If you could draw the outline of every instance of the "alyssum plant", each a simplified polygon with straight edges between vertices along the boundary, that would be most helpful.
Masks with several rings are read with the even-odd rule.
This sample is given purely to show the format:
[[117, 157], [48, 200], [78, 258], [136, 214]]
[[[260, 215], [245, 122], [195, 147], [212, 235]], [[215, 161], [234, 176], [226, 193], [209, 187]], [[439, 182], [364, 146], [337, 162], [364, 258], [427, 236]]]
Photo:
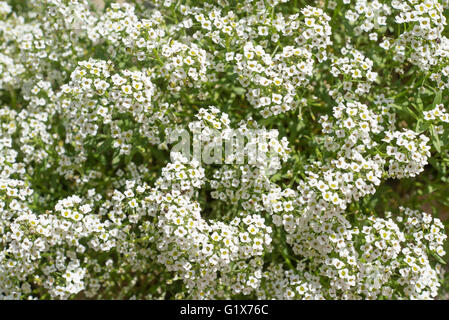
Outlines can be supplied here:
[[[0, 297], [7, 299], [68, 299], [72, 298], [137, 299], [426, 299], [446, 297], [449, 282], [444, 272], [446, 230], [440, 219], [449, 206], [449, 146], [449, 45], [446, 22], [448, 4], [437, 0], [241, 0], [137, 0], [120, 3], [104, 2], [104, 8], [84, 0], [0, 1]], [[221, 152], [237, 134], [242, 142], [230, 144], [233, 152]], [[175, 149], [176, 138], [182, 134], [188, 143]], [[213, 157], [214, 161], [204, 161], [204, 155]]]

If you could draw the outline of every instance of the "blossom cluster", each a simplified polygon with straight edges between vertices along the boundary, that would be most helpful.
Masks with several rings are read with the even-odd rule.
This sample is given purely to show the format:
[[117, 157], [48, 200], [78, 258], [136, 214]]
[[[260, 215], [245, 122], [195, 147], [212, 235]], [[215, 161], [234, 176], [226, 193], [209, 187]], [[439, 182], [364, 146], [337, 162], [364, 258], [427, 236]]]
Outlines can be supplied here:
[[448, 2], [433, 0], [386, 1], [382, 0], [247, 0], [239, 1], [153, 0], [103, 1], [104, 7], [87, 0], [0, 1], [0, 299], [428, 299], [448, 297], [449, 279], [444, 266], [447, 261], [447, 223], [443, 219], [448, 207], [449, 137], [449, 40], [447, 34]]

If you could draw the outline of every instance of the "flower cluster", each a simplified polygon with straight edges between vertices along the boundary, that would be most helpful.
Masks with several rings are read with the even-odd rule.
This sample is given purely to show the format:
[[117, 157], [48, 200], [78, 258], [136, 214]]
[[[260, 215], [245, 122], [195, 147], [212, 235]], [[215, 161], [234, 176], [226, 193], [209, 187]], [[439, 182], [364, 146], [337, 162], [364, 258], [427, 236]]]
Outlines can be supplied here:
[[447, 0], [343, 0], [321, 1], [288, 0], [198, 1], [143, 0], [107, 1], [96, 7], [91, 0], [47, 0], [25, 1], [4, 0], [0, 2], [0, 299], [428, 299], [446, 297], [449, 291], [449, 279], [444, 266], [447, 261], [447, 224], [443, 220], [448, 205], [449, 121], [449, 42], [446, 23], [449, 13]]

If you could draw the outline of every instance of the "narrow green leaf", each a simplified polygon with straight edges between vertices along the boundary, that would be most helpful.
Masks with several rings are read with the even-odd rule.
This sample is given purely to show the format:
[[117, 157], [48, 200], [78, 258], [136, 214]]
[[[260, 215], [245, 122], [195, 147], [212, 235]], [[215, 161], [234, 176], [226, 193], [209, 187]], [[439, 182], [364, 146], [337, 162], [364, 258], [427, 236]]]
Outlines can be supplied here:
[[441, 264], [445, 265], [448, 263], [442, 259], [439, 255], [431, 251], [430, 251], [432, 256]]
[[442, 99], [442, 93], [440, 90], [435, 96], [434, 100], [432, 104], [432, 108], [433, 108], [437, 105], [441, 103]]
[[433, 138], [432, 141], [432, 142], [435, 148], [438, 153], [441, 153], [441, 143], [439, 139], [438, 135], [435, 130], [435, 128], [432, 124], [430, 127], [431, 134]]

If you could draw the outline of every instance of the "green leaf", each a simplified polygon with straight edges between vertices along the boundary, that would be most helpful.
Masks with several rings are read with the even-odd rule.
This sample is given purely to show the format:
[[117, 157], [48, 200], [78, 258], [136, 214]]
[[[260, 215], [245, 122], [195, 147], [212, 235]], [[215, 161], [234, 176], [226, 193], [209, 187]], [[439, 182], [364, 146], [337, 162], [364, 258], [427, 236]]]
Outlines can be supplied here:
[[410, 107], [400, 106], [402, 105], [393, 104], [392, 106], [397, 109], [401, 111], [405, 112], [411, 115], [415, 120], [419, 120], [420, 117], [414, 112], [413, 111]]
[[423, 112], [423, 103], [421, 98], [419, 97], [418, 96], [417, 101], [416, 105], [415, 105], [418, 112], [421, 113]]
[[434, 100], [432, 104], [432, 108], [433, 108], [437, 105], [441, 103], [442, 99], [442, 93], [440, 90], [435, 96]]
[[441, 139], [443, 145], [447, 145], [449, 142], [449, 130], [445, 129], [443, 133]]
[[240, 87], [234, 87], [233, 90], [237, 95], [244, 95], [246, 91], [244, 88]]
[[419, 120], [420, 117], [414, 112], [413, 111], [409, 106], [408, 108], [407, 106], [406, 111], [408, 111], [409, 114], [412, 115], [413, 118], [415, 118], [415, 120]]
[[423, 119], [419, 119], [417, 122], [415, 131], [419, 133], [421, 133], [429, 129], [431, 123], [428, 121], [423, 121]]
[[433, 137], [432, 142], [435, 148], [438, 153], [441, 153], [441, 143], [437, 133], [436, 134], [435, 128], [432, 124], [430, 127], [430, 131], [432, 136]]
[[431, 255], [441, 264], [446, 265], [447, 263], [447, 262], [443, 260], [440, 256], [432, 251], [430, 251]]

